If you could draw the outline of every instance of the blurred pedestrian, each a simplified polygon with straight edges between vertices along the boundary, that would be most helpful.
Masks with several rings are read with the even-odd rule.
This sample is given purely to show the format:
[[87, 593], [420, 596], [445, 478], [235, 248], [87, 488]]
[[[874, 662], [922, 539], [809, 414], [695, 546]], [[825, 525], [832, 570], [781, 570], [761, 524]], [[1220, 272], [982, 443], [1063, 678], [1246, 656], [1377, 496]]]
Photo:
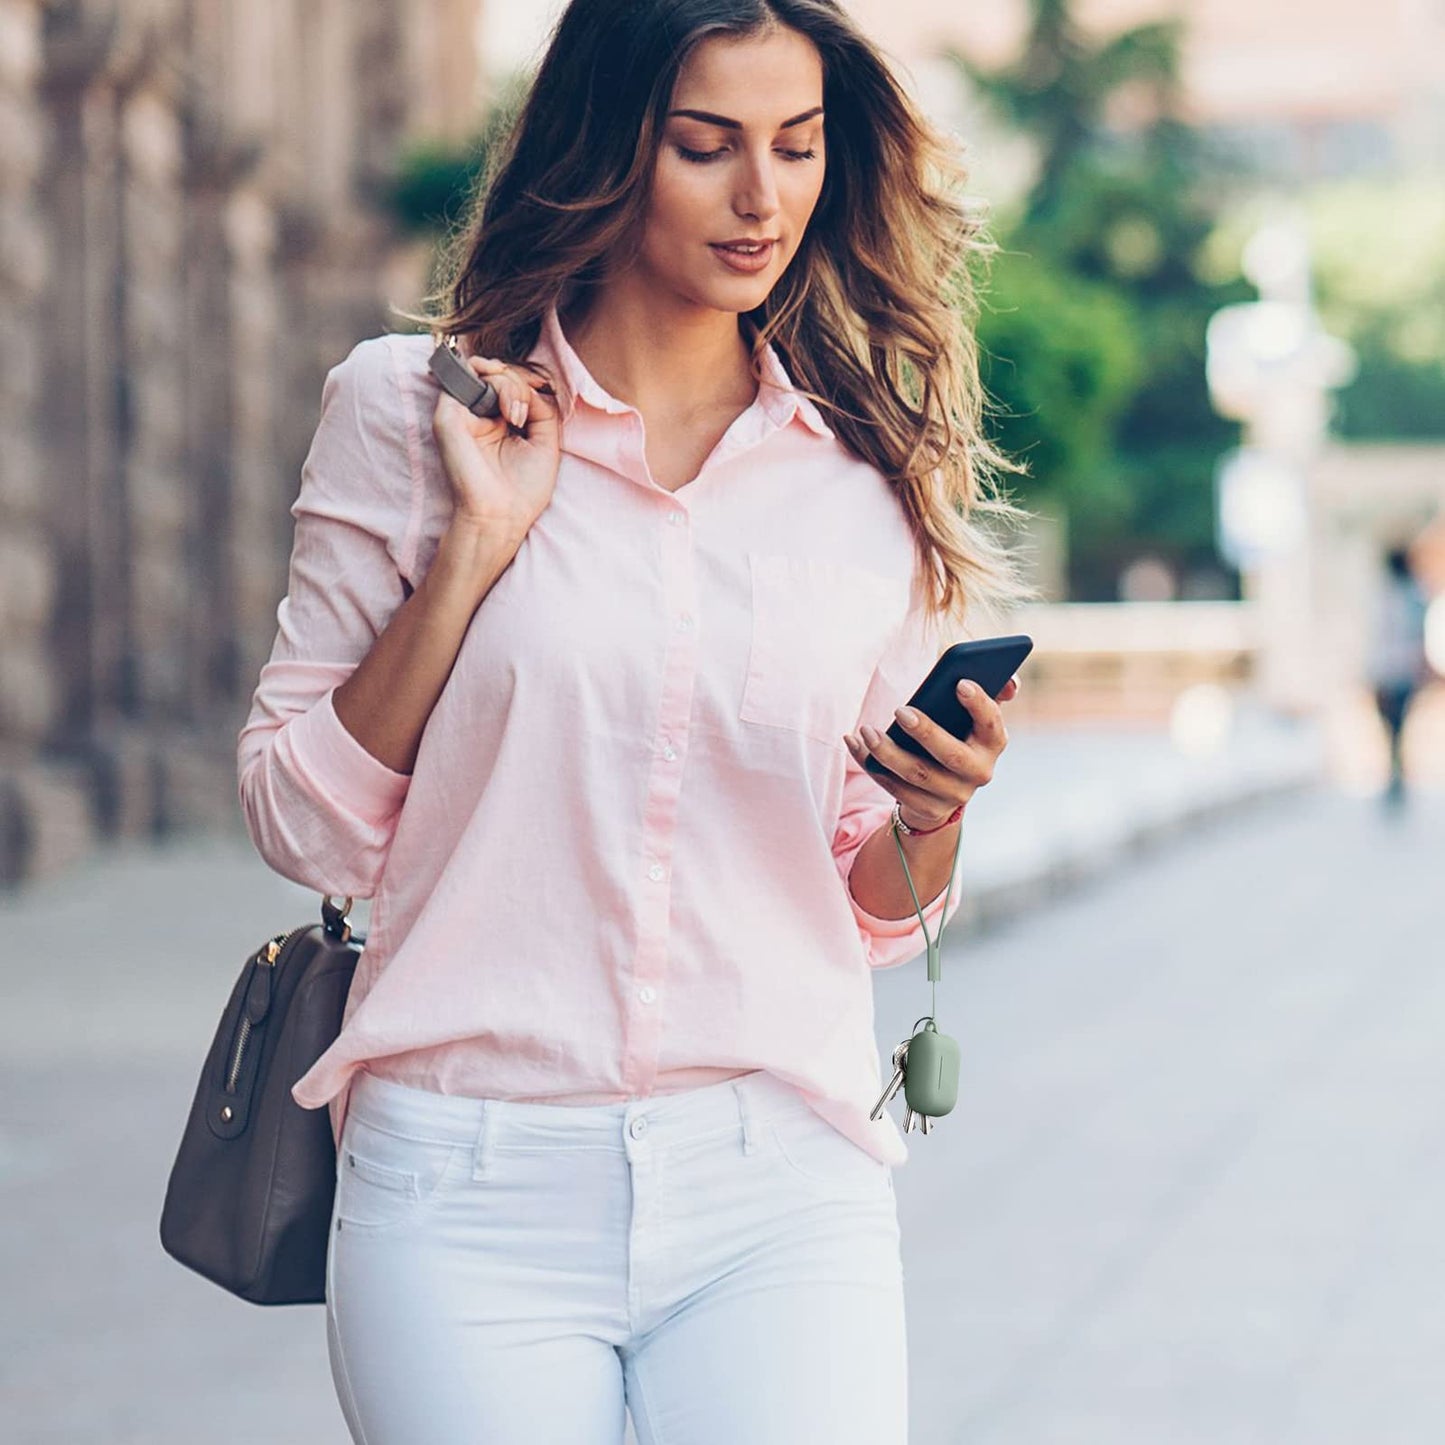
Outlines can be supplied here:
[[1425, 645], [1426, 596], [1413, 571], [1407, 546], [1393, 546], [1385, 553], [1382, 582], [1377, 601], [1368, 663], [1375, 704], [1388, 735], [1390, 777], [1381, 797], [1387, 808], [1396, 808], [1404, 802], [1406, 787], [1402, 742], [1405, 724], [1413, 699], [1430, 674]]
[[[629, 1404], [642, 1443], [901, 1445], [907, 1433], [902, 1267], [891, 1169], [908, 1155], [895, 1120], [869, 1117], [882, 1083], [872, 1026], [872, 975], [924, 951], [900, 849], [935, 930], [942, 926], [964, 807], [1006, 744], [998, 701], [961, 690], [976, 727], [964, 742], [922, 717], [897, 716], [930, 756], [916, 760], [883, 734], [938, 656], [940, 621], [1023, 593], [1012, 559], [979, 523], [1015, 515], [987, 479], [1002, 464], [982, 432], [971, 318], [960, 297], [977, 232], [947, 140], [921, 117], [883, 57], [831, 0], [576, 0], [562, 13], [521, 114], [425, 323], [497, 390], [500, 415], [476, 416], [432, 381], [429, 334], [368, 337], [328, 374], [297, 501], [289, 589], [239, 746], [240, 794], [252, 838], [271, 867], [310, 888], [375, 899], [340, 1036], [293, 1088], [299, 1104], [332, 1108], [339, 1168], [325, 1295], [333, 1380], [356, 1441], [618, 1444]], [[869, 753], [901, 775], [874, 779]]]

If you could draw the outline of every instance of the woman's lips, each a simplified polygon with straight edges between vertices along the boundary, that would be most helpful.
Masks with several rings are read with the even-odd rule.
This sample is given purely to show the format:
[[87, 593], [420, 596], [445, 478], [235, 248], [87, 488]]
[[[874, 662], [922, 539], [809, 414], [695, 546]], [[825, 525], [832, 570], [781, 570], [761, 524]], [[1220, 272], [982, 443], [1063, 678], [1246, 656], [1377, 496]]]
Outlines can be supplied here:
[[712, 243], [710, 247], [723, 263], [735, 270], [746, 273], [755, 273], [765, 269], [770, 262], [775, 243], [770, 241], [755, 250], [749, 251]]

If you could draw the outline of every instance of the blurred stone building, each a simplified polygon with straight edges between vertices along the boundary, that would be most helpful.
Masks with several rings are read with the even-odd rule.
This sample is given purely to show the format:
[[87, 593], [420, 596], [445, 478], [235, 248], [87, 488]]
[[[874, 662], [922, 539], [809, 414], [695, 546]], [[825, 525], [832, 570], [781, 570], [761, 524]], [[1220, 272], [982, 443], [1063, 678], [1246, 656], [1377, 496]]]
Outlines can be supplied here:
[[291, 503], [317, 414], [323, 375], [360, 337], [397, 326], [386, 305], [415, 303], [395, 268], [399, 247], [381, 201], [404, 139], [467, 135], [477, 116], [476, 0], [0, 0], [0, 599], [0, 883], [38, 873], [80, 854], [99, 836], [149, 836], [175, 825], [235, 819], [234, 744], [285, 586]]

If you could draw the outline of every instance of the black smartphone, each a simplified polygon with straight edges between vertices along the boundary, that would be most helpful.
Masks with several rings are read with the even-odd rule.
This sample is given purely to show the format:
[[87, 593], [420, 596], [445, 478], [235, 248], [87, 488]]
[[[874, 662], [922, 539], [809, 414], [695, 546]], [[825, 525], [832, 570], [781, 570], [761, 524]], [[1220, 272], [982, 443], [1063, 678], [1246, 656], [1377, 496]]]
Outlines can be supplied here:
[[[961, 740], [972, 731], [974, 720], [956, 694], [957, 682], [966, 678], [978, 683], [990, 697], [995, 699], [1034, 647], [1030, 636], [1021, 634], [958, 643], [946, 649], [907, 702]], [[905, 751], [929, 760], [933, 756], [894, 719], [885, 735]], [[864, 767], [875, 774], [897, 776], [871, 753], [864, 761]]]

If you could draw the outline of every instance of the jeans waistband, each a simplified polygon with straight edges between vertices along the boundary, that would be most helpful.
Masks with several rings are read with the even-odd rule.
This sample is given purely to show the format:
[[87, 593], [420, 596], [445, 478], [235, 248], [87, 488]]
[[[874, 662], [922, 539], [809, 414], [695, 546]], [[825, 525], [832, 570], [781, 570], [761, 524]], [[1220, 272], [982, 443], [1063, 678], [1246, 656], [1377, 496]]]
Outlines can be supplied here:
[[608, 1148], [627, 1153], [630, 1141], [647, 1140], [653, 1148], [666, 1148], [741, 1127], [749, 1140], [757, 1122], [811, 1110], [800, 1090], [764, 1069], [689, 1090], [622, 1102], [577, 1106], [446, 1095], [385, 1079], [361, 1069], [353, 1080], [347, 1112], [373, 1127], [408, 1138], [425, 1141], [471, 1143], [485, 1137], [490, 1147]]

